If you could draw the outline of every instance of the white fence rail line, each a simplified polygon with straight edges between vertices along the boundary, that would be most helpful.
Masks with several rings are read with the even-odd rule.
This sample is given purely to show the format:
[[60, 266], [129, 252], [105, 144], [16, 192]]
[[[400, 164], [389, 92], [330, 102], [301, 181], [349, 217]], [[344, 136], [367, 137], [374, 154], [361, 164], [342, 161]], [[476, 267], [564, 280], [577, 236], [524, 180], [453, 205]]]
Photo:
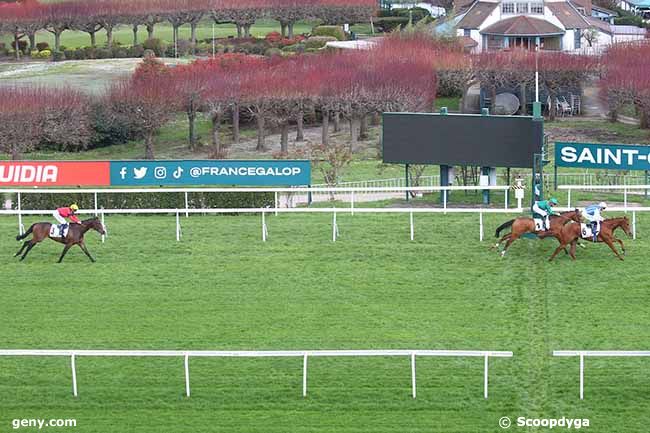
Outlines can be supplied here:
[[70, 357], [73, 392], [74, 397], [78, 397], [76, 359], [80, 357], [173, 357], [184, 358], [185, 393], [188, 398], [191, 394], [189, 361], [190, 357], [201, 357], [230, 358], [235, 357], [250, 358], [293, 357], [303, 359], [302, 394], [304, 398], [307, 394], [307, 369], [309, 357], [409, 357], [411, 362], [411, 377], [412, 397], [416, 399], [416, 371], [415, 366], [416, 356], [427, 357], [479, 357], [484, 358], [484, 398], [488, 399], [488, 366], [490, 357], [501, 358], [512, 358], [514, 353], [506, 351], [437, 350], [330, 350], [296, 351], [204, 351], [108, 350], [0, 350], [0, 357], [18, 357], [23, 356], [46, 357]]
[[[176, 240], [180, 241], [182, 237], [181, 213], [210, 215], [219, 214], [261, 214], [262, 222], [262, 239], [265, 243], [268, 238], [268, 227], [266, 221], [266, 217], [268, 213], [283, 214], [300, 213], [333, 214], [332, 230], [334, 242], [339, 236], [339, 228], [337, 220], [337, 214], [409, 214], [411, 240], [414, 240], [414, 214], [479, 214], [479, 240], [483, 241], [484, 237], [483, 214], [514, 214], [523, 212], [523, 209], [458, 208], [357, 208], [353, 209], [347, 208], [319, 208], [310, 207], [306, 208], [236, 208], [214, 209], [99, 209], [99, 215], [105, 228], [105, 215], [174, 215], [176, 220], [175, 228]], [[23, 221], [23, 216], [44, 215], [51, 215], [51, 210], [0, 210], [0, 216], [4, 215], [9, 216], [18, 215], [18, 227], [21, 234], [25, 232]], [[93, 211], [80, 211], [79, 214], [93, 214]]]
[[[588, 191], [611, 192], [622, 191], [624, 195], [624, 210], [626, 213], [629, 209], [628, 202], [628, 194], [632, 191], [636, 191], [641, 190], [650, 191], [650, 185], [559, 185], [557, 190], [567, 190], [567, 207], [571, 207], [571, 197], [572, 191]], [[639, 210], [638, 208], [632, 206], [632, 209]]]
[[586, 357], [650, 357], [650, 351], [592, 351], [587, 350], [583, 351], [553, 351], [553, 357], [579, 357], [580, 363], [579, 390], [580, 400], [584, 400], [584, 362]]

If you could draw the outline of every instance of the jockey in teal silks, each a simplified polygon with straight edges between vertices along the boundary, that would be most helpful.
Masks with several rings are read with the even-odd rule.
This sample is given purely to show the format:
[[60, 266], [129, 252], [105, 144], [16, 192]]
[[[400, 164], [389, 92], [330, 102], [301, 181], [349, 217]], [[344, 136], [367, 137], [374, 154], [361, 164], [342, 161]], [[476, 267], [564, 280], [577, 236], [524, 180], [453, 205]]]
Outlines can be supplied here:
[[549, 219], [550, 215], [560, 215], [552, 209], [554, 206], [558, 205], [558, 201], [556, 198], [552, 198], [548, 200], [537, 201], [533, 204], [532, 209], [533, 214], [541, 218], [544, 222], [545, 230], [550, 230], [550, 221]]

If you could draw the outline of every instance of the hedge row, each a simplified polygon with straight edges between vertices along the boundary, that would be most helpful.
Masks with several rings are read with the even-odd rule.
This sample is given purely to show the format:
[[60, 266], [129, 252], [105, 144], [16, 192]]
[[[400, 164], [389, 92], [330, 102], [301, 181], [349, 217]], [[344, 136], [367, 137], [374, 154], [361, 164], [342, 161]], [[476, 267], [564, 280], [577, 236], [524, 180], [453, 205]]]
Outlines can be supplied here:
[[[98, 207], [106, 209], [185, 209], [185, 193], [162, 193], [99, 193], [98, 198]], [[225, 208], [258, 208], [274, 206], [274, 193], [217, 193], [193, 192], [188, 194], [189, 207], [196, 209]], [[22, 210], [40, 210], [55, 209], [59, 207], [77, 203], [82, 210], [94, 210], [94, 194], [23, 194], [21, 198]], [[16, 196], [12, 196], [13, 207], [17, 208]]]

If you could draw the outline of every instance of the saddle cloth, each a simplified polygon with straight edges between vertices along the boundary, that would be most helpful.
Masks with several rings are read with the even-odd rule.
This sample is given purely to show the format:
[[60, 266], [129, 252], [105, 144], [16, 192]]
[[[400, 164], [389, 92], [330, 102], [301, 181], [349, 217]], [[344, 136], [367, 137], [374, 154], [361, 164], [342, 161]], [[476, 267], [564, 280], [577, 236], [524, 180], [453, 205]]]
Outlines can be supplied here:
[[543, 219], [535, 218], [534, 217], [535, 229], [536, 232], [545, 231], [544, 222], [544, 220]]
[[589, 224], [581, 223], [581, 237], [584, 239], [592, 239], [593, 237], [593, 232], [590, 225]]
[[[59, 225], [53, 224], [50, 229], [49, 237], [61, 237], [61, 233], [60, 228], [61, 230], [61, 225]], [[69, 224], [65, 229], [62, 237], [66, 237], [69, 231]]]

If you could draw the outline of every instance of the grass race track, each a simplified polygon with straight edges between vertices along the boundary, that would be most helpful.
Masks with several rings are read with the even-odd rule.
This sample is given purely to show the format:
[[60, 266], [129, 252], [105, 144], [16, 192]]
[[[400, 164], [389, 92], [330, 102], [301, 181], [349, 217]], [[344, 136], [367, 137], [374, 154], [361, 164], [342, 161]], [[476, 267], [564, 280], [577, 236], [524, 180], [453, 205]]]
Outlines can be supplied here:
[[[54, 264], [62, 247], [50, 241], [35, 248], [23, 264], [10, 257], [18, 248], [15, 218], [0, 218], [1, 283], [0, 312], [0, 347], [7, 349], [203, 349], [207, 350], [356, 349], [449, 349], [512, 350], [515, 358], [490, 361], [490, 400], [482, 399], [483, 359], [418, 358], [418, 399], [411, 399], [409, 359], [394, 358], [310, 359], [308, 398], [301, 398], [301, 359], [191, 359], [192, 398], [184, 398], [183, 359], [77, 358], [79, 399], [72, 398], [68, 358], [0, 358], [0, 432], [11, 431], [12, 418], [76, 418], [77, 428], [48, 431], [108, 432], [496, 432], [500, 417], [590, 418], [590, 432], [642, 432], [650, 423], [648, 362], [636, 359], [587, 359], [585, 401], [578, 399], [578, 359], [550, 357], [553, 349], [646, 350], [650, 348], [650, 325], [647, 265], [650, 252], [650, 216], [638, 217], [638, 240], [627, 240], [628, 257], [620, 263], [604, 245], [588, 245], [575, 264], [563, 255], [553, 264], [546, 261], [554, 248], [555, 240], [517, 242], [504, 260], [489, 250], [493, 230], [504, 217], [486, 216], [486, 242], [478, 242], [478, 216], [438, 215], [416, 216], [416, 241], [408, 241], [408, 215], [339, 215], [340, 240], [331, 243], [331, 215], [283, 215], [268, 219], [270, 242], [262, 243], [259, 217], [193, 217], [183, 220], [184, 240], [175, 243], [173, 217], [108, 217], [108, 242], [102, 245], [96, 232], [88, 235], [89, 248], [99, 261], [91, 265], [79, 249], [73, 249], [62, 265]], [[546, 431], [513, 426], [509, 431]]]

